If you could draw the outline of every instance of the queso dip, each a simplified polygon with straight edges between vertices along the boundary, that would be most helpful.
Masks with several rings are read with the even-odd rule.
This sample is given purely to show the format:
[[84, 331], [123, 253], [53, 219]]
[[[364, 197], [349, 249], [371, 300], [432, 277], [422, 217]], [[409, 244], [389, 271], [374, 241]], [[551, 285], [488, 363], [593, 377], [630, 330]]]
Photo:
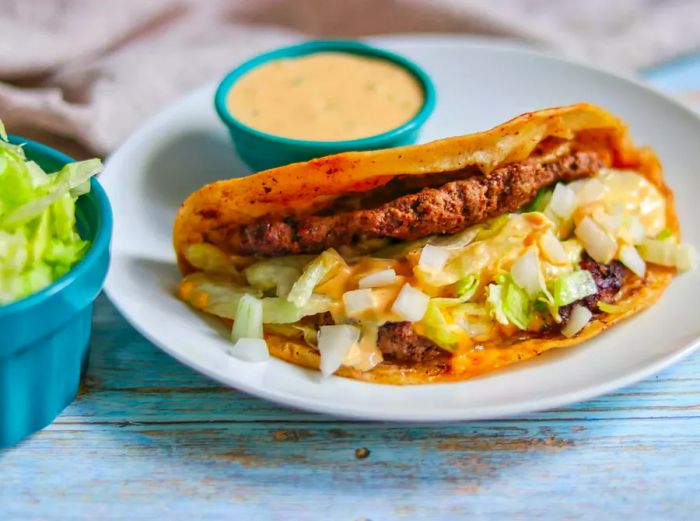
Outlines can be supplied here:
[[422, 86], [412, 74], [400, 66], [389, 61], [341, 52], [322, 52], [302, 57], [271, 61], [249, 71], [235, 83], [228, 94], [227, 103], [232, 115], [244, 124], [267, 133], [289, 138], [308, 140], [335, 141], [362, 138], [386, 132], [410, 120], [422, 107], [424, 99]]

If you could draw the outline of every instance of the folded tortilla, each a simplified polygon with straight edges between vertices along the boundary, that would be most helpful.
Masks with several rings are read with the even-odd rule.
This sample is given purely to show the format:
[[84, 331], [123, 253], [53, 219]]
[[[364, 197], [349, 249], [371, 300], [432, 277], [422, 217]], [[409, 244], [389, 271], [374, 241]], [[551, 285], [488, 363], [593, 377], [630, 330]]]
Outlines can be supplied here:
[[[650, 181], [666, 199], [666, 227], [679, 237], [680, 233], [671, 191], [664, 182], [659, 161], [651, 149], [635, 147], [622, 121], [599, 107], [587, 103], [524, 114], [485, 132], [444, 139], [425, 144], [367, 152], [349, 152], [267, 170], [247, 177], [216, 182], [205, 186], [188, 197], [179, 210], [174, 224], [174, 246], [179, 265], [184, 275], [198, 270], [186, 260], [185, 251], [192, 245], [205, 243], [214, 246], [240, 263], [250, 262], [249, 253], [241, 254], [233, 237], [245, 226], [266, 218], [282, 219], [332, 211], [334, 201], [349, 194], [360, 197], [387, 184], [397, 177], [416, 176], [454, 172], [474, 167], [484, 176], [503, 166], [525, 161], [548, 163], [561, 154], [577, 150], [594, 152], [608, 168], [634, 170]], [[533, 357], [550, 349], [571, 346], [592, 338], [611, 325], [637, 313], [655, 302], [672, 279], [676, 269], [648, 264], [645, 278], [625, 277], [623, 286], [614, 300], [620, 311], [613, 313], [598, 313], [579, 335], [567, 339], [558, 332], [537, 332], [523, 331], [494, 345], [488, 345], [455, 353], [448, 364], [431, 362], [410, 364], [385, 361], [367, 372], [343, 365], [335, 374], [366, 381], [395, 384], [414, 384], [464, 379]], [[300, 338], [291, 338], [268, 332], [265, 336], [272, 355], [292, 363], [311, 368], [319, 368], [319, 352]]]

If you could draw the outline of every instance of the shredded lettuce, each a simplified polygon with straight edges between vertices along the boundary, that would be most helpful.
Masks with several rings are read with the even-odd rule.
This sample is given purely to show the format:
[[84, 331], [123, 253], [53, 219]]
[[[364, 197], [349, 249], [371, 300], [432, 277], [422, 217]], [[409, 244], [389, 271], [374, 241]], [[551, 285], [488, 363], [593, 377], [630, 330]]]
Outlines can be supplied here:
[[248, 267], [244, 270], [244, 274], [249, 284], [264, 291], [274, 290], [277, 297], [287, 297], [292, 287], [302, 274], [301, 270], [289, 265], [281, 265], [273, 260], [266, 260], [254, 264]]
[[90, 178], [102, 170], [101, 160], [95, 159], [68, 164], [56, 173], [48, 174], [32, 161], [27, 160], [23, 147], [7, 143], [4, 129], [0, 122], [0, 135], [4, 141], [0, 141], [0, 305], [7, 304], [41, 290], [66, 273], [87, 251], [89, 244], [79, 236], [76, 225], [75, 202], [79, 196], [89, 191]]
[[656, 240], [672, 240], [676, 239], [675, 233], [670, 228], [666, 228], [663, 230], [656, 236]]
[[299, 308], [303, 308], [309, 300], [316, 286], [328, 278], [334, 273], [336, 269], [345, 264], [343, 259], [334, 249], [329, 249], [319, 255], [307, 265], [299, 278], [292, 286], [286, 298], [290, 302]]
[[463, 231], [455, 234], [442, 236], [432, 239], [428, 242], [435, 246], [447, 249], [460, 249], [469, 245], [476, 237], [478, 233], [478, 229], [475, 227], [470, 227]]
[[544, 187], [539, 190], [536, 195], [534, 200], [530, 204], [525, 207], [525, 212], [544, 212], [548, 205], [552, 197], [553, 191], [553, 187]]
[[510, 275], [502, 274], [496, 278], [496, 284], [490, 284], [487, 288], [487, 302], [491, 309], [491, 314], [495, 320], [504, 325], [512, 324], [525, 331], [529, 326], [532, 314], [532, 307], [526, 291], [515, 283]]
[[242, 338], [263, 338], [263, 304], [261, 300], [249, 294], [245, 294], [239, 299], [236, 310], [234, 322], [231, 333], [231, 338], [234, 342]]
[[491, 219], [482, 225], [478, 226], [478, 232], [475, 240], [484, 240], [495, 236], [501, 232], [510, 219], [510, 214], [504, 214]]
[[520, 329], [525, 330], [529, 327], [531, 316], [530, 302], [527, 293], [523, 289], [513, 282], [509, 281], [505, 288], [505, 296], [503, 300], [503, 310], [509, 321]]
[[561, 275], [555, 280], [554, 287], [554, 300], [557, 306], [564, 306], [591, 295], [597, 293], [597, 287], [594, 279], [590, 272], [586, 270], [579, 270], [573, 272]]
[[[19, 226], [41, 216], [53, 203], [66, 196], [74, 199], [85, 191], [84, 183], [102, 170], [102, 162], [98, 159], [93, 159], [65, 165], [61, 171], [51, 175], [48, 182], [34, 187], [32, 181], [33, 176], [24, 163], [22, 175], [27, 178], [32, 189], [32, 194], [26, 201], [0, 216], [0, 228], [6, 229]], [[76, 196], [75, 188], [79, 192]], [[71, 218], [75, 219], [74, 213]]]
[[265, 323], [288, 324], [298, 322], [301, 318], [325, 312], [330, 310], [332, 306], [332, 299], [318, 295], [311, 295], [307, 301], [303, 306], [298, 306], [292, 302], [284, 298], [276, 297], [265, 298], [262, 300], [263, 304], [263, 319]]
[[262, 297], [262, 292], [254, 288], [237, 284], [228, 275], [215, 273], [195, 272], [184, 277], [179, 286], [178, 291], [179, 297], [197, 309], [227, 319], [235, 319], [237, 307], [240, 300], [244, 295], [250, 295], [258, 298]]
[[609, 314], [617, 314], [622, 313], [630, 309], [630, 305], [617, 304], [613, 304], [602, 302], [598, 302], [597, 307], [602, 311]]
[[541, 313], [543, 314], [548, 312], [550, 308], [550, 307], [546, 301], [540, 298], [540, 299], [535, 300], [533, 303], [533, 308], [536, 312]]
[[330, 310], [332, 303], [331, 299], [318, 295], [312, 295], [304, 306], [298, 306], [284, 298], [276, 297], [263, 298], [263, 292], [258, 288], [238, 284], [229, 275], [218, 273], [197, 272], [185, 276], [180, 284], [178, 293], [180, 298], [199, 310], [224, 318], [236, 320], [240, 301], [245, 297], [254, 297], [262, 301], [262, 319], [264, 324], [291, 324], [297, 322], [303, 317], [325, 312]]
[[431, 340], [439, 346], [449, 351], [454, 351], [459, 340], [460, 336], [464, 334], [463, 328], [448, 322], [440, 305], [433, 301], [437, 299], [431, 299], [421, 323], [423, 327], [422, 335]]
[[307, 344], [313, 346], [317, 346], [318, 340], [318, 332], [317, 328], [306, 325], [298, 324], [293, 324], [292, 327], [301, 333], [304, 339]]
[[231, 261], [230, 256], [216, 246], [206, 243], [197, 243], [186, 246], [183, 253], [186, 261], [195, 268], [204, 271], [216, 273], [225, 273], [233, 276], [242, 281], [238, 271]]
[[491, 314], [496, 321], [504, 325], [508, 325], [509, 323], [508, 319], [505, 314], [503, 307], [503, 286], [499, 284], [489, 284], [487, 287], [487, 302], [491, 309]]
[[478, 288], [479, 284], [479, 277], [473, 274], [471, 274], [464, 277], [455, 283], [455, 291], [458, 297], [464, 298], [464, 303], [471, 298], [474, 294]]
[[408, 242], [400, 242], [386, 246], [372, 253], [372, 256], [381, 259], [397, 259], [407, 257], [412, 252], [421, 248], [430, 242], [435, 237], [430, 236]]
[[477, 316], [487, 318], [489, 317], [489, 312], [487, 309], [485, 304], [481, 303], [463, 303], [465, 304], [460, 304], [450, 309], [454, 317], [455, 316], [462, 315]]
[[469, 275], [460, 281], [459, 286], [455, 288], [458, 294], [458, 298], [442, 298], [438, 297], [430, 299], [426, 312], [421, 322], [423, 329], [423, 334], [441, 347], [448, 350], [454, 350], [460, 338], [464, 333], [464, 328], [449, 322], [445, 316], [446, 308], [452, 309], [464, 304], [474, 296], [479, 284], [479, 278], [475, 275]]
[[293, 324], [265, 324], [265, 331], [289, 338], [296, 338], [303, 339], [307, 345], [313, 346], [317, 345], [318, 330], [314, 327], [301, 323], [297, 323]]

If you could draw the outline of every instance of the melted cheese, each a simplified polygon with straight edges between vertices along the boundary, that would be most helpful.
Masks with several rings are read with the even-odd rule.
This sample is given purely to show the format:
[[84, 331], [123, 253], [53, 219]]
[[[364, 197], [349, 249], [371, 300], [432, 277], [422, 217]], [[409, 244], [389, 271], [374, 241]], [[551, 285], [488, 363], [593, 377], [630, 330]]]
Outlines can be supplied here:
[[637, 217], [644, 226], [648, 236], [655, 236], [666, 228], [666, 202], [664, 197], [654, 185], [648, 180], [634, 171], [609, 169], [602, 172], [598, 177], [606, 188], [603, 198], [603, 202], [608, 212], [613, 213], [622, 207], [624, 214]]
[[342, 295], [346, 292], [359, 288], [359, 280], [369, 274], [387, 269], [394, 269], [398, 274], [394, 283], [390, 285], [372, 289], [373, 300], [375, 304], [373, 308], [363, 311], [354, 318], [360, 321], [380, 324], [400, 318], [391, 311], [391, 307], [400, 289], [407, 280], [406, 276], [401, 274], [410, 273], [410, 267], [406, 261], [383, 259], [366, 258], [352, 266], [344, 266], [327, 281], [317, 287], [314, 291], [321, 295], [327, 296], [337, 301], [338, 305], [331, 311], [336, 322], [343, 322], [347, 317], [342, 305]]
[[343, 361], [343, 365], [354, 367], [361, 371], [367, 371], [374, 367], [383, 361], [383, 355], [377, 346], [376, 339], [378, 332], [378, 328], [375, 324], [370, 326], [365, 326], [361, 340], [353, 345], [348, 354]]
[[554, 226], [542, 213], [528, 213], [526, 214], [511, 214], [503, 227], [491, 236], [482, 239], [478, 239], [461, 250], [453, 252], [453, 257], [441, 272], [428, 271], [418, 268], [414, 271], [420, 286], [430, 294], [435, 294], [435, 288], [455, 283], [467, 274], [475, 274], [479, 276], [482, 282], [490, 280], [500, 271], [507, 271], [514, 260], [521, 256], [529, 246], [535, 243], [540, 236]]

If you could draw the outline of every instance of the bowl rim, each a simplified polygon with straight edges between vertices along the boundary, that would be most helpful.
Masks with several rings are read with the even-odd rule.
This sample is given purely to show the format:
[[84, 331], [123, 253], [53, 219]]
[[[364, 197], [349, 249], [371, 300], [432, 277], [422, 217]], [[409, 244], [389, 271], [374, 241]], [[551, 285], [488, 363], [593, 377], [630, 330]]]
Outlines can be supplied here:
[[[266, 140], [290, 146], [303, 146], [332, 151], [342, 148], [353, 149], [378, 147], [397, 138], [420, 128], [427, 120], [434, 110], [436, 101], [436, 91], [433, 81], [425, 70], [413, 61], [397, 53], [377, 47], [361, 41], [336, 39], [308, 41], [275, 49], [258, 55], [245, 61], [234, 68], [221, 80], [215, 92], [214, 105], [219, 118], [228, 126]], [[423, 104], [417, 113], [404, 123], [385, 132], [364, 137], [345, 140], [322, 141], [290, 138], [261, 131], [242, 122], [231, 114], [226, 103], [228, 94], [235, 83], [249, 71], [265, 63], [279, 59], [300, 57], [326, 51], [334, 51], [378, 58], [396, 64], [411, 73], [421, 84], [424, 96]]]
[[[111, 206], [104, 190], [94, 176], [91, 180], [91, 190], [85, 196], [92, 197], [96, 200], [99, 216], [98, 228], [87, 252], [68, 272], [43, 289], [24, 298], [0, 307], [0, 317], [23, 311], [44, 301], [59, 293], [78, 279], [83, 276], [100, 260], [100, 256], [109, 248], [110, 235], [113, 224]], [[54, 160], [65, 164], [75, 162], [73, 158], [62, 152], [41, 143], [15, 135], [9, 135], [9, 141], [14, 144], [23, 144], [39, 153], [47, 156]]]

